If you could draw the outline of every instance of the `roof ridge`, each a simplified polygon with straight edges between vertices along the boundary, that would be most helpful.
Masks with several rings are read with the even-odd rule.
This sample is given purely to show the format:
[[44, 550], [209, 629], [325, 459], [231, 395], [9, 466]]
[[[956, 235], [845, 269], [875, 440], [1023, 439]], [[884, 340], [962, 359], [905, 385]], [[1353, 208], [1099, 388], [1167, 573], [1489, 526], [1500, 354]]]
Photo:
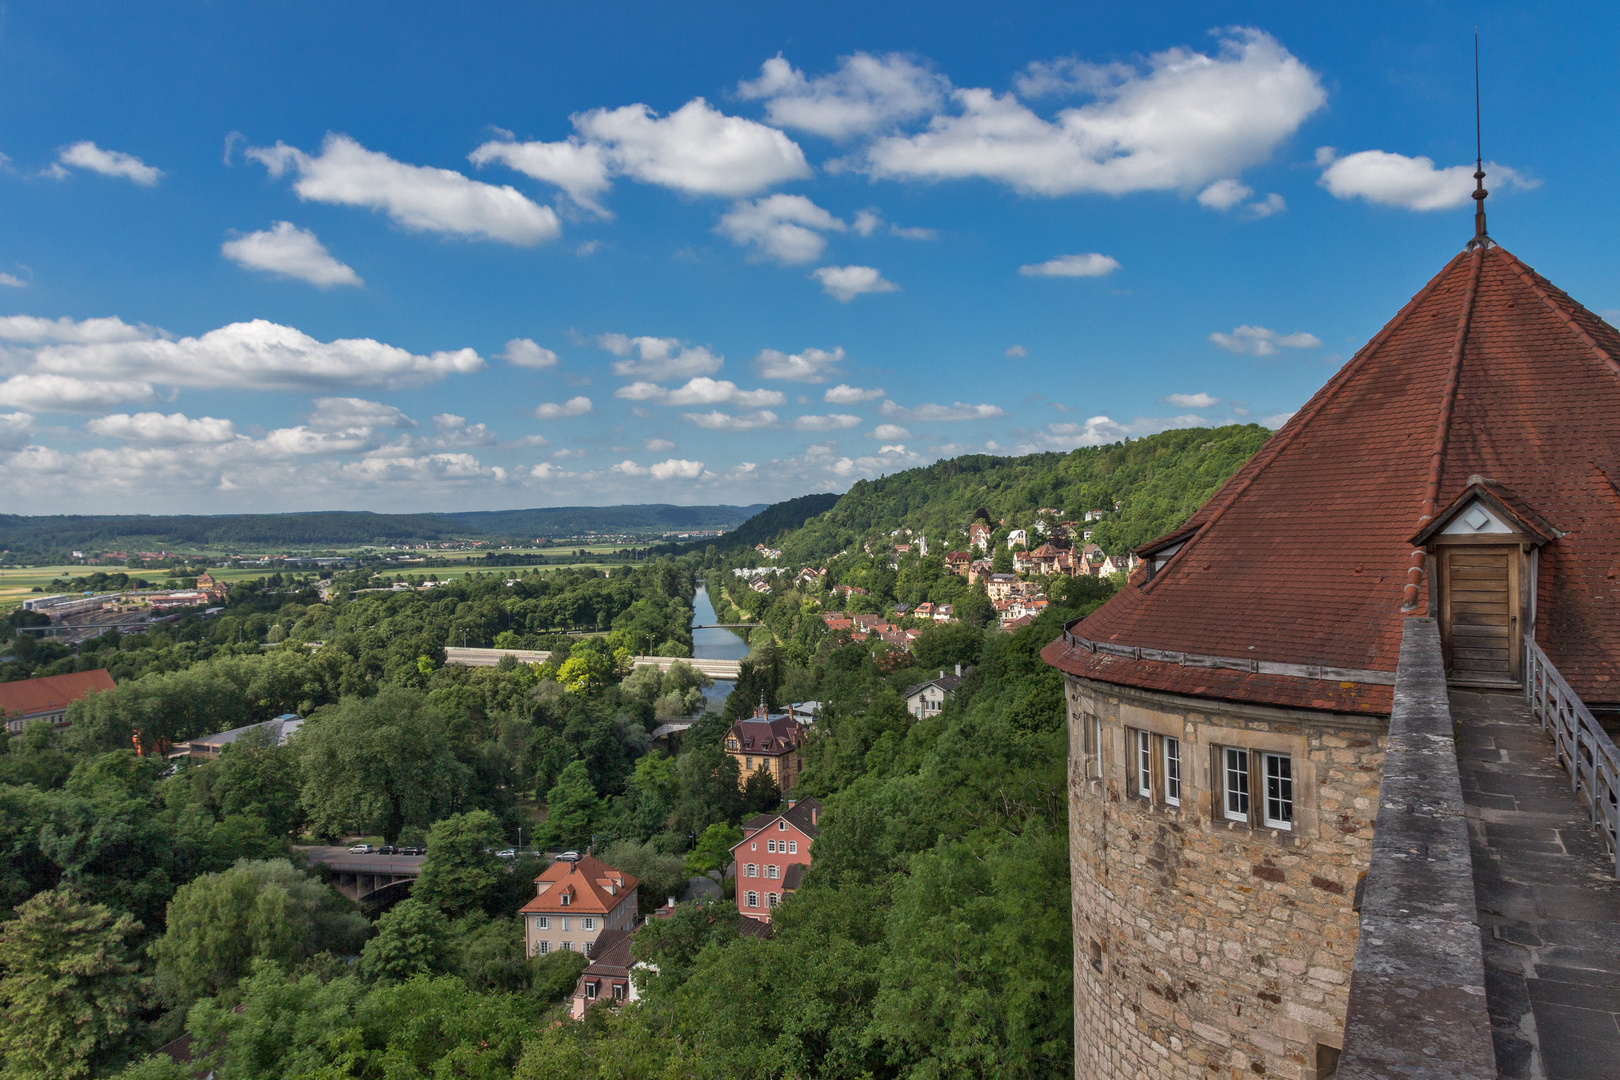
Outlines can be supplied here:
[[[1495, 249], [1509, 266], [1597, 358], [1603, 362], [1616, 374], [1620, 374], [1620, 363], [1589, 334], [1583, 327], [1579, 326], [1570, 312], [1552, 296], [1540, 275], [1512, 254], [1499, 247]], [[1577, 303], [1570, 298], [1570, 303]]]
[[[1444, 461], [1461, 376], [1462, 364], [1477, 296], [1485, 249], [1481, 246], [1472, 249], [1470, 274], [1459, 311], [1456, 330], [1449, 358], [1449, 370], [1430, 456], [1430, 465], [1417, 527], [1419, 532], [1434, 517]], [[1416, 613], [1420, 583], [1427, 554], [1426, 549], [1414, 545], [1411, 552], [1403, 592], [1402, 612], [1408, 614]]]
[[[1453, 267], [1468, 252], [1460, 252], [1438, 272], [1359, 350], [1328, 381], [1261, 449], [1262, 455], [1275, 442], [1277, 447], [1250, 470], [1230, 496], [1211, 512], [1210, 516], [1196, 525], [1196, 529], [1171, 559], [1182, 556], [1197, 543], [1254, 482], [1292, 443], [1300, 431], [1314, 420], [1326, 404], [1404, 323], [1421, 303], [1428, 298]], [[1138, 587], [1145, 592], [1164, 576], [1157, 572], [1152, 578]]]

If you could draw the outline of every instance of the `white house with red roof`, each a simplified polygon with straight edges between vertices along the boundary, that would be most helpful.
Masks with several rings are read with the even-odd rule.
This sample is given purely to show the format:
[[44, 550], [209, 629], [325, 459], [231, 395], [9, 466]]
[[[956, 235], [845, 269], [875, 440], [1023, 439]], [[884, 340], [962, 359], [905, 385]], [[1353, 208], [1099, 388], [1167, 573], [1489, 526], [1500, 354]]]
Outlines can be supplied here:
[[633, 930], [637, 923], [638, 879], [608, 866], [590, 854], [559, 857], [536, 881], [536, 897], [521, 907], [527, 956], [544, 955], [554, 951], [577, 951], [594, 956], [594, 944], [606, 930]]

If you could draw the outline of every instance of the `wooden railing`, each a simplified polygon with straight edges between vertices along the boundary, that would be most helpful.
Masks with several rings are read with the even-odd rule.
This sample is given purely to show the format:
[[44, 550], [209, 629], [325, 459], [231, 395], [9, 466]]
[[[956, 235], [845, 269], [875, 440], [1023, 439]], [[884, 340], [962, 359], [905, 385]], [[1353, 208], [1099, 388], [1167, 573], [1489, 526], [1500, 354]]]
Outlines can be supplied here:
[[1620, 877], [1620, 751], [1587, 708], [1533, 640], [1525, 643], [1525, 695], [1543, 730], [1552, 735], [1559, 760], [1568, 771], [1573, 792], [1587, 806], [1593, 823], [1605, 840], [1615, 858], [1616, 875]]

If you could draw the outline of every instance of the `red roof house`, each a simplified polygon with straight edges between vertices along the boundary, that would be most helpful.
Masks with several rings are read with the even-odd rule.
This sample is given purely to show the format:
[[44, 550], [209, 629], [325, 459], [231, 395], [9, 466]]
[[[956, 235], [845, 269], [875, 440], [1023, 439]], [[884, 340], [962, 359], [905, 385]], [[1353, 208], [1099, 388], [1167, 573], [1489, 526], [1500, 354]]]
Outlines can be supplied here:
[[116, 685], [106, 669], [95, 670], [0, 683], [0, 717], [4, 717], [8, 732], [20, 732], [27, 723], [36, 720], [47, 720], [57, 726], [65, 725], [68, 706], [92, 693], [113, 689]]

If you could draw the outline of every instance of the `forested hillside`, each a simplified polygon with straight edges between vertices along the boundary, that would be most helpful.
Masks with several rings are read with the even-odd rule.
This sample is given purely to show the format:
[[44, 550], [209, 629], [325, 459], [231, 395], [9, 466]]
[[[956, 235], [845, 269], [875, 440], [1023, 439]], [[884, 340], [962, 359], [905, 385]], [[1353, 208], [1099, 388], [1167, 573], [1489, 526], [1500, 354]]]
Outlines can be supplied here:
[[1187, 518], [1270, 437], [1270, 430], [1251, 423], [1211, 429], [1181, 429], [1110, 445], [1015, 457], [966, 455], [873, 480], [858, 481], [827, 510], [807, 520], [801, 528], [765, 529], [777, 507], [769, 509], [721, 542], [721, 549], [764, 542], [782, 549], [787, 561], [803, 563], [826, 559], [864, 537], [908, 526], [947, 546], [960, 546], [962, 529], [980, 509], [993, 521], [1007, 520], [1008, 526], [1031, 526], [1039, 508], [1055, 509], [1072, 520], [1095, 508], [1108, 511], [1092, 538], [1108, 552], [1123, 552], [1163, 534]]

